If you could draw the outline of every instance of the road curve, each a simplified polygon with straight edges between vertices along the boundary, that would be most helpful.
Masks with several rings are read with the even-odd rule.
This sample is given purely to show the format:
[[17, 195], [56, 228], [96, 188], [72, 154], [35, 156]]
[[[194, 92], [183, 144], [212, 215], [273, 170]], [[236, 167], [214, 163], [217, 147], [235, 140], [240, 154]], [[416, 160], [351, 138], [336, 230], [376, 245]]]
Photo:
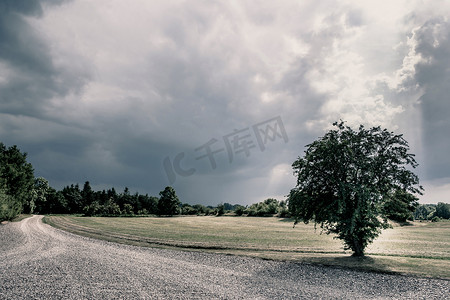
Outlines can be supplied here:
[[422, 279], [413, 277], [361, 272], [342, 269], [282, 262], [277, 262], [234, 256], [134, 247], [85, 238], [61, 231], [42, 223], [42, 216], [34, 216], [17, 223], [0, 224], [0, 299], [443, 299], [450, 294], [450, 282], [445, 280]]

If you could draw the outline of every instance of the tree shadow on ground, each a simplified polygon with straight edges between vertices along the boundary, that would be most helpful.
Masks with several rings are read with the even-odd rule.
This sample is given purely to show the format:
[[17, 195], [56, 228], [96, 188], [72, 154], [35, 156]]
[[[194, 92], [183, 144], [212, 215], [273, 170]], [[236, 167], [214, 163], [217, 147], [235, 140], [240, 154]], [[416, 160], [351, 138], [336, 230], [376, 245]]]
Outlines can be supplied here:
[[311, 257], [308, 259], [311, 263], [320, 265], [351, 269], [356, 270], [372, 272], [393, 273], [382, 259], [376, 257], [368, 256], [357, 257], [349, 255], [350, 256], [345, 255], [345, 256], [339, 255], [341, 256], [323, 256]]

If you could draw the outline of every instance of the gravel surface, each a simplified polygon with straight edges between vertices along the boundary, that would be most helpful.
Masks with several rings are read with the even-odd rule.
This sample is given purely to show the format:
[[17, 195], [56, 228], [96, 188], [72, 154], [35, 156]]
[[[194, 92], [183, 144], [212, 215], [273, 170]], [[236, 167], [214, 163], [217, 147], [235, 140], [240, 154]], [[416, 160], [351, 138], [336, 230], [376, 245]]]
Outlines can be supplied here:
[[224, 255], [145, 248], [123, 245], [85, 238], [61, 231], [42, 223], [42, 216], [35, 216], [16, 223], [0, 224], [0, 299], [446, 299], [450, 293], [450, 282], [446, 280], [425, 279], [413, 277], [361, 272], [342, 269], [283, 262], [276, 262], [257, 259]]

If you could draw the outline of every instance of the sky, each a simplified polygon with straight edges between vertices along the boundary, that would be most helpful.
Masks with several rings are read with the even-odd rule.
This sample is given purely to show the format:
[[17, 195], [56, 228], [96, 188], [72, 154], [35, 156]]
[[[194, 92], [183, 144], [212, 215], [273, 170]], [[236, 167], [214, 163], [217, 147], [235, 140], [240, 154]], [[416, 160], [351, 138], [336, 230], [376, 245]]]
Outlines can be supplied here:
[[381, 126], [405, 137], [419, 164], [415, 171], [425, 189], [420, 203], [449, 202], [450, 188], [450, 87], [450, 1], [379, 0], [375, 1], [213, 1], [25, 0], [0, 0], [0, 141], [8, 146], [16, 145], [27, 154], [37, 176], [45, 177], [52, 187], [59, 189], [67, 185], [89, 181], [95, 191], [113, 187], [156, 196], [167, 186], [173, 186], [182, 203], [213, 205], [229, 202], [247, 205], [269, 198], [284, 200], [296, 181], [291, 165], [306, 150], [305, 146], [323, 135], [335, 121], [344, 120], [351, 126]]

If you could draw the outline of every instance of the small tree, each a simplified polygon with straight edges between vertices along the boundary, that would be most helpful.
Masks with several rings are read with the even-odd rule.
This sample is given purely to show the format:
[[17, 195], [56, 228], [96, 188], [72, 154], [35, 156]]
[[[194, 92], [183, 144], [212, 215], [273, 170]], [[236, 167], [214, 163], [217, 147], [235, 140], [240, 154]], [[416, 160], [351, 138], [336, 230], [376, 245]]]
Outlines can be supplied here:
[[[331, 130], [322, 137], [307, 146], [304, 157], [300, 157], [293, 163], [294, 173], [297, 177], [297, 186], [291, 190], [289, 197], [289, 208], [292, 216], [296, 218], [296, 224], [300, 219], [307, 223], [312, 220], [320, 225], [328, 233], [337, 234], [337, 238], [342, 239], [346, 249], [351, 249], [355, 256], [363, 256], [366, 246], [378, 236], [382, 229], [388, 227], [387, 216], [393, 212], [386, 209], [388, 203], [396, 193], [409, 194], [421, 194], [422, 187], [415, 187], [419, 181], [418, 177], [406, 167], [416, 168], [417, 164], [413, 154], [408, 154], [409, 148], [408, 143], [402, 137], [379, 127], [366, 129], [361, 125], [358, 131], [353, 130], [342, 122], [333, 124], [337, 129]], [[401, 197], [408, 205], [416, 200], [416, 197]]]
[[161, 215], [167, 215], [171, 216], [179, 213], [179, 207], [181, 203], [178, 198], [176, 194], [174, 189], [171, 187], [166, 187], [163, 191], [159, 192], [160, 198], [158, 202], [158, 214]]

